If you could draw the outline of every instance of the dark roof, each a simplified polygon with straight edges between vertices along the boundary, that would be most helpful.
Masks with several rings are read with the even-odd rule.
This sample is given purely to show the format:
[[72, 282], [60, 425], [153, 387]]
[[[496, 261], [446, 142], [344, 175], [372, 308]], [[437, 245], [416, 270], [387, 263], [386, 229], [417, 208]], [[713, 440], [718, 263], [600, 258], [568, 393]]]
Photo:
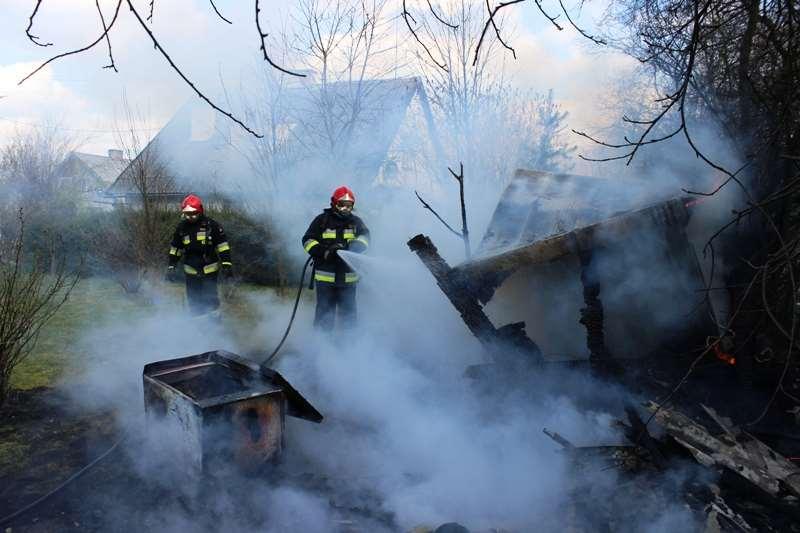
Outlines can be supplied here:
[[130, 160], [122, 158], [114, 158], [107, 156], [103, 156], [73, 151], [62, 163], [56, 173], [61, 177], [77, 177], [82, 176], [88, 173], [102, 182], [108, 184], [113, 183], [127, 166]]
[[[348, 177], [351, 183], [366, 183], [376, 176], [399, 129], [414, 95], [423, 90], [418, 78], [328, 83], [323, 91], [319, 85], [303, 85], [287, 89], [278, 101], [280, 122], [286, 126], [287, 142], [291, 143], [291, 150], [299, 156], [292, 170], [293, 174], [305, 176], [332, 172], [330, 159], [319, 155], [325, 128], [351, 129], [351, 141], [346, 148], [347, 153], [336, 159], [353, 161], [352, 175]], [[163, 146], [164, 162], [175, 179], [175, 194], [186, 192], [236, 194], [241, 187], [242, 177], [251, 177], [253, 172], [238, 145], [246, 134], [228, 119], [215, 112], [202, 102], [193, 100], [183, 106], [144, 150]], [[357, 91], [363, 96], [357, 121], [348, 122], [351, 113], [341, 103]], [[132, 189], [124, 173], [106, 192], [112, 196], [128, 194]], [[334, 117], [333, 124], [324, 124], [319, 111], [321, 105], [331, 110], [327, 117]]]
[[686, 209], [682, 196], [654, 194], [652, 184], [648, 182], [623, 178], [604, 178], [518, 169], [501, 197], [486, 231], [473, 259], [457, 267], [471, 275], [483, 274], [493, 270], [502, 270], [520, 265], [546, 262], [574, 252], [574, 239], [590, 238], [597, 229], [605, 230], [604, 236], [620, 237], [645, 219], [653, 219], [659, 222], [686, 222]]

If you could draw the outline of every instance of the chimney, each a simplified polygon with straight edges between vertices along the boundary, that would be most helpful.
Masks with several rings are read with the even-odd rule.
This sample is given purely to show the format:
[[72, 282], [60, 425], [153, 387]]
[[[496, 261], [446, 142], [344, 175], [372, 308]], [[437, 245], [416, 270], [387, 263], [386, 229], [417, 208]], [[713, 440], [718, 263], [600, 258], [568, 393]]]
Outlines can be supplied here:
[[108, 157], [113, 160], [123, 160], [123, 151], [119, 149], [109, 149], [108, 152]]

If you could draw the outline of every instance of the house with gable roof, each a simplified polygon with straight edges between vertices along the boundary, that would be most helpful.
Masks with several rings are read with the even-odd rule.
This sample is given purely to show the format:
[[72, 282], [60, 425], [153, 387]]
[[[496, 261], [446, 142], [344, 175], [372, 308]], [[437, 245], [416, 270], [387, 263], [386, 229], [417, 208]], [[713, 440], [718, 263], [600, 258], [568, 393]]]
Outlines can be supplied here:
[[278, 174], [282, 195], [290, 194], [301, 199], [317, 194], [320, 182], [334, 186], [346, 182], [358, 190], [362, 196], [379, 195], [382, 189], [406, 186], [412, 188], [432, 180], [433, 161], [440, 160], [442, 151], [426, 94], [419, 78], [397, 78], [321, 84], [306, 84], [284, 88], [283, 93], [270, 104], [266, 102], [263, 115], [272, 118], [263, 140], [256, 140], [234, 123], [202, 102], [194, 100], [185, 104], [107, 189], [105, 194], [116, 204], [134, 204], [141, 193], [135, 182], [136, 163], [147, 157], [157, 159], [167, 170], [168, 185], [153, 188], [148, 193], [172, 203], [187, 194], [217, 195], [235, 200], [248, 198], [256, 187], [269, 187], [260, 169], [253, 151], [258, 142], [269, 142], [273, 146], [280, 146], [282, 159]]

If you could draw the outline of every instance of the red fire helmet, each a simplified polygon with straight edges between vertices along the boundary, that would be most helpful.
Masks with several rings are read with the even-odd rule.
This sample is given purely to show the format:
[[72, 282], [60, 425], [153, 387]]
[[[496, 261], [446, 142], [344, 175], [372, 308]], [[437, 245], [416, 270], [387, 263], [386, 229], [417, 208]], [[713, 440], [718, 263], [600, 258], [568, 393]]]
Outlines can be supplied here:
[[181, 202], [181, 212], [188, 214], [195, 214], [193, 213], [202, 214], [203, 212], [203, 205], [201, 200], [198, 196], [194, 195], [189, 195]]
[[341, 186], [334, 190], [331, 199], [331, 204], [334, 205], [341, 200], [351, 201], [351, 202], [355, 203], [355, 196], [351, 189], [346, 186]]

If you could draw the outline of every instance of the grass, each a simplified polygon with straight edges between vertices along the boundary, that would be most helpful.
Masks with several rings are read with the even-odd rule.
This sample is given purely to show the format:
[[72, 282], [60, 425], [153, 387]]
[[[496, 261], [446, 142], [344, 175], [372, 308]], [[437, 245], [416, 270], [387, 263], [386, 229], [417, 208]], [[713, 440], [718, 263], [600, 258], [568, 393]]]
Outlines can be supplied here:
[[30, 444], [27, 443], [18, 435], [11, 433], [0, 443], [0, 478], [7, 476], [15, 465], [24, 464], [29, 456]]
[[[23, 390], [51, 386], [79, 374], [89, 354], [84, 352], [79, 342], [81, 334], [89, 326], [100, 326], [104, 323], [117, 323], [122, 320], [133, 321], [152, 312], [152, 304], [146, 297], [138, 295], [126, 295], [118, 284], [109, 279], [91, 278], [82, 281], [75, 287], [69, 299], [42, 330], [39, 339], [30, 355], [17, 366], [11, 376], [11, 389]], [[235, 318], [231, 322], [235, 333], [244, 335], [253, 330], [261, 317], [246, 298], [224, 298], [222, 312]], [[166, 297], [178, 306], [183, 296], [184, 287], [181, 283], [159, 285], [158, 290], [166, 291]], [[239, 295], [273, 291], [270, 287], [240, 286], [236, 290]]]

